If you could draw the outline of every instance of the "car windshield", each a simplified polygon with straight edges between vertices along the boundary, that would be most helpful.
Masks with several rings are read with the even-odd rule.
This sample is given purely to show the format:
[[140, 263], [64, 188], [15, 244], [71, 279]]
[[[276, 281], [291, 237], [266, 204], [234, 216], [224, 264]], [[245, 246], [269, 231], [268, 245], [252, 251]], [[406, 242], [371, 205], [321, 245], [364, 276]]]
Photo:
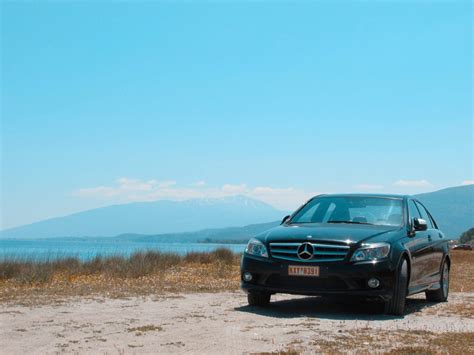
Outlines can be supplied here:
[[383, 225], [398, 226], [403, 224], [403, 215], [402, 200], [394, 198], [351, 196], [340, 196], [338, 197], [324, 196], [315, 198], [311, 200], [290, 219], [289, 224], [306, 223], [336, 223], [359, 224]]

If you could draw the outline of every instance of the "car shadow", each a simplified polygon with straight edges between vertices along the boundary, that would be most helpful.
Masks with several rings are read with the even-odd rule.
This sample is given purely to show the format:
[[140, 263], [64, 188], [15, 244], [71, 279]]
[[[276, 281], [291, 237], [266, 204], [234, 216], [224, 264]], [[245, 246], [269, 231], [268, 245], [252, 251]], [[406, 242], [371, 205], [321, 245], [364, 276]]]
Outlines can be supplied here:
[[[403, 319], [403, 316], [392, 316], [383, 314], [384, 307], [382, 302], [359, 299], [326, 297], [305, 297], [292, 299], [273, 301], [266, 307], [244, 306], [233, 308], [237, 311], [257, 314], [270, 317], [285, 318], [292, 318], [305, 317], [338, 320], [384, 320]], [[420, 298], [407, 298], [405, 315], [413, 314], [422, 311], [423, 309], [435, 305]]]

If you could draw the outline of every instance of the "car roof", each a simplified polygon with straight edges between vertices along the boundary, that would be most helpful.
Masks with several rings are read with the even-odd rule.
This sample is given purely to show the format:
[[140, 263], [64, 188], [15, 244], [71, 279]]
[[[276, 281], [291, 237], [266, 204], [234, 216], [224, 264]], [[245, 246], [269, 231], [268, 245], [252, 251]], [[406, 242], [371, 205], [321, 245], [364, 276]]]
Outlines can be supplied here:
[[345, 193], [341, 194], [321, 194], [313, 197], [366, 197], [385, 198], [398, 199], [404, 199], [411, 198], [411, 196], [409, 195], [393, 194], [382, 194], [352, 193]]

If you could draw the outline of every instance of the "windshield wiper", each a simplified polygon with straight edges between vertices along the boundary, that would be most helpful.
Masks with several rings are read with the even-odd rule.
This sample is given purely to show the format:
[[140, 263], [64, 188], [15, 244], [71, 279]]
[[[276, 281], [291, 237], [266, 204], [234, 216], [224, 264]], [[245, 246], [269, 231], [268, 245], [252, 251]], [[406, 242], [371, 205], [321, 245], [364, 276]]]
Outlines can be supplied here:
[[352, 221], [348, 221], [330, 220], [332, 221], [327, 221], [327, 223], [336, 223], [353, 224], [359, 224], [370, 225], [374, 225], [371, 223], [366, 222]]

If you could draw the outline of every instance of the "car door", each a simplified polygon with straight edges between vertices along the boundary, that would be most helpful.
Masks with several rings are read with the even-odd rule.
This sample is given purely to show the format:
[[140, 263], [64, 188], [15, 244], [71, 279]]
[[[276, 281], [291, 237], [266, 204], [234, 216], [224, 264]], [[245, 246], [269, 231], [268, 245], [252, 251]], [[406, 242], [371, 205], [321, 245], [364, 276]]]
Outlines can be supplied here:
[[[426, 270], [430, 268], [431, 248], [431, 243], [429, 240], [429, 230], [424, 231], [415, 231], [406, 244], [406, 245], [410, 252], [411, 256], [411, 266], [410, 287], [416, 287], [428, 283]], [[423, 218], [413, 199], [408, 199], [408, 206], [409, 220], [412, 225], [414, 218]]]
[[427, 279], [433, 282], [439, 281], [439, 273], [441, 269], [441, 263], [443, 259], [444, 253], [443, 247], [444, 243], [444, 236], [438, 229], [431, 216], [423, 204], [416, 200], [416, 204], [421, 214], [422, 218], [426, 220], [428, 228], [427, 230], [428, 234], [428, 240], [430, 244], [430, 256], [429, 269], [426, 270], [427, 274]]

